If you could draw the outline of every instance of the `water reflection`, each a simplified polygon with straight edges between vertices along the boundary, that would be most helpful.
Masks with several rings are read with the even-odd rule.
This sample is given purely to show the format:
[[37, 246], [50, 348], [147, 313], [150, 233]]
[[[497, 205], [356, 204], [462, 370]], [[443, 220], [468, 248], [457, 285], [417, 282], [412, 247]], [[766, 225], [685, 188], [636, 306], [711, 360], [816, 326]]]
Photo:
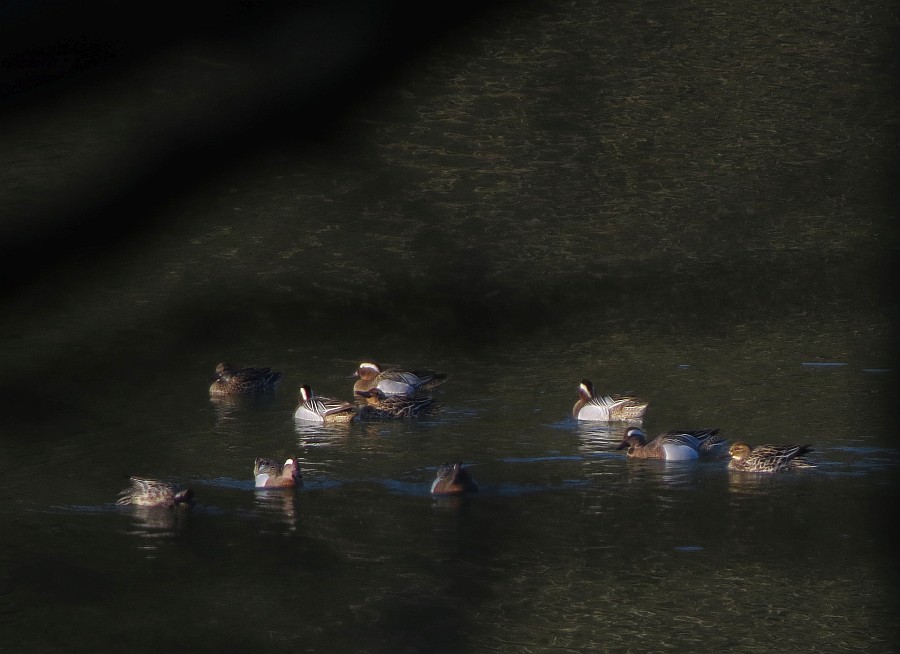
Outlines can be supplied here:
[[576, 424], [575, 431], [579, 439], [579, 451], [590, 455], [608, 454], [623, 442], [626, 432], [629, 427], [640, 425], [640, 421], [634, 422], [590, 422], [573, 420]]
[[312, 423], [308, 421], [294, 420], [294, 430], [298, 437], [298, 444], [302, 447], [312, 448], [337, 446], [345, 442], [352, 429], [350, 423]]
[[184, 506], [174, 507], [156, 507], [129, 506], [120, 508], [121, 511], [129, 513], [133, 519], [133, 529], [130, 534], [149, 539], [165, 538], [174, 536], [182, 533], [187, 529], [191, 519], [192, 509]]
[[268, 489], [255, 489], [254, 496], [254, 505], [261, 516], [269, 518], [284, 525], [292, 532], [296, 530], [297, 518], [297, 491], [292, 488], [272, 488]]
[[729, 493], [738, 496], [744, 496], [761, 495], [766, 496], [783, 493], [787, 489], [795, 486], [798, 481], [811, 476], [815, 476], [817, 472], [813, 470], [790, 471], [775, 473], [758, 473], [728, 470], [727, 472]]
[[452, 513], [458, 513], [466, 507], [467, 507], [471, 500], [468, 496], [462, 495], [446, 495], [442, 496], [432, 496], [432, 508], [438, 511], [448, 511]]
[[355, 436], [363, 436], [362, 442], [373, 445], [386, 438], [404, 436], [413, 433], [419, 433], [420, 430], [433, 428], [442, 423], [432, 420], [426, 420], [421, 417], [413, 417], [398, 419], [381, 419], [360, 421], [353, 425], [351, 434]]
[[217, 426], [227, 426], [228, 422], [234, 419], [238, 413], [248, 410], [258, 410], [271, 406], [275, 400], [275, 394], [271, 392], [248, 395], [216, 396], [210, 396], [209, 401], [215, 412]]
[[[630, 459], [626, 458], [624, 462], [626, 471], [625, 478], [627, 482], [653, 483], [657, 488], [664, 487], [668, 489], [690, 487], [694, 485], [703, 468], [706, 464], [695, 461], [670, 461], [651, 459]], [[671, 493], [666, 493], [664, 497], [671, 497]]]
[[357, 423], [354, 427], [354, 432], [359, 434], [369, 439], [377, 439], [389, 435], [394, 431], [396, 424], [389, 421], [382, 421], [374, 420], [372, 421], [364, 421]]

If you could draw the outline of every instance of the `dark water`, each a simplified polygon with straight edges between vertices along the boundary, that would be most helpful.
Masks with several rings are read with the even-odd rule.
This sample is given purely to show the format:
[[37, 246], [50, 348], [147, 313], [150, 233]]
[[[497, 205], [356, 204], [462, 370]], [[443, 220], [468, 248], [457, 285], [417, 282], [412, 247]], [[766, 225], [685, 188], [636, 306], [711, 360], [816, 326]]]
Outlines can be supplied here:
[[[4, 253], [22, 247], [33, 263], [8, 270], [0, 334], [4, 416], [0, 437], [0, 651], [498, 651], [891, 652], [897, 635], [895, 542], [897, 497], [895, 307], [889, 291], [895, 246], [890, 193], [896, 106], [890, 92], [893, 21], [888, 5], [822, 2], [738, 6], [601, 2], [534, 4], [490, 13], [410, 54], [393, 76], [344, 82], [366, 91], [331, 116], [295, 89], [366, 52], [366, 21], [351, 20], [343, 37], [296, 45], [290, 38], [309, 15], [254, 26], [247, 41], [209, 37], [170, 42], [104, 77], [79, 77], [59, 96], [43, 88], [11, 95], [3, 126]], [[584, 375], [605, 392], [634, 391], [651, 401], [644, 429], [719, 427], [733, 441], [813, 444], [818, 469], [774, 478], [729, 474], [721, 461], [680, 464], [626, 461], [616, 449], [623, 427], [578, 424], [568, 416]], [[435, 413], [415, 420], [322, 428], [293, 422], [297, 390], [303, 382], [328, 395], [350, 397], [350, 375], [360, 359], [448, 371]], [[231, 404], [209, 401], [208, 378], [219, 360], [282, 369], [284, 384], [271, 396]], [[124, 510], [113, 503], [128, 474], [158, 477], [194, 488], [198, 504], [188, 513]], [[299, 457], [306, 482], [298, 492], [254, 492], [250, 473], [256, 456]], [[463, 458], [482, 487], [476, 496], [434, 501], [427, 492], [439, 463]]]

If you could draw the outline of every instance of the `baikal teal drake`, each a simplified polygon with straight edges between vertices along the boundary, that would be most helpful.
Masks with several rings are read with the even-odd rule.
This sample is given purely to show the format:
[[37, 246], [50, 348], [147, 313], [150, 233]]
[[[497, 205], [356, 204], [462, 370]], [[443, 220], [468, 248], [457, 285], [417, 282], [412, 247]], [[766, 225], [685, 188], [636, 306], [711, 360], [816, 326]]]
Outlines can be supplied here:
[[432, 397], [425, 396], [387, 395], [377, 387], [366, 391], [356, 391], [356, 395], [366, 400], [367, 404], [359, 408], [359, 418], [363, 420], [372, 419], [388, 419], [413, 417], [430, 410], [435, 401]]
[[572, 414], [575, 419], [580, 420], [603, 421], [634, 421], [642, 419], [648, 407], [648, 403], [630, 395], [615, 395], [609, 396], [596, 394], [592, 382], [587, 379], [583, 379], [578, 388], [579, 398], [573, 407]]
[[326, 423], [343, 423], [350, 422], [357, 414], [358, 408], [354, 403], [314, 394], [309, 385], [304, 384], [300, 388], [300, 402], [294, 413], [294, 419], [299, 420]]
[[362, 362], [350, 378], [358, 378], [353, 387], [354, 394], [360, 391], [368, 391], [376, 388], [386, 395], [401, 395], [414, 396], [423, 391], [430, 390], [444, 383], [447, 378], [447, 374], [427, 369], [421, 369], [409, 371], [394, 367], [385, 369], [378, 363], [370, 362]]
[[256, 458], [253, 472], [256, 488], [289, 488], [302, 485], [302, 478], [300, 468], [295, 458], [288, 458], [283, 465], [272, 459], [264, 458]]
[[719, 429], [675, 430], [664, 432], [648, 443], [644, 433], [640, 428], [632, 427], [627, 430], [623, 442], [616, 448], [620, 450], [627, 448], [627, 457], [641, 459], [653, 459], [669, 461], [687, 461], [709, 456], [719, 456], [724, 454], [728, 442], [719, 437]]
[[728, 465], [729, 470], [750, 472], [771, 473], [812, 468], [817, 467], [804, 457], [813, 450], [810, 445], [776, 445], [766, 444], [753, 447], [743, 442], [736, 442], [730, 447], [729, 452], [732, 457]]
[[193, 497], [193, 491], [189, 489], [176, 490], [174, 486], [162, 481], [133, 476], [129, 478], [130, 486], [119, 493], [117, 504], [122, 505], [130, 505], [144, 507], [153, 507], [168, 508], [191, 505]]
[[435, 495], [456, 495], [474, 492], [478, 492], [478, 486], [468, 470], [464, 468], [462, 462], [456, 462], [454, 463], [446, 463], [440, 466], [430, 488], [430, 492]]
[[227, 363], [223, 362], [217, 365], [213, 381], [209, 389], [210, 395], [216, 397], [246, 395], [275, 389], [281, 380], [283, 374], [268, 367], [260, 368], [249, 367], [237, 369]]

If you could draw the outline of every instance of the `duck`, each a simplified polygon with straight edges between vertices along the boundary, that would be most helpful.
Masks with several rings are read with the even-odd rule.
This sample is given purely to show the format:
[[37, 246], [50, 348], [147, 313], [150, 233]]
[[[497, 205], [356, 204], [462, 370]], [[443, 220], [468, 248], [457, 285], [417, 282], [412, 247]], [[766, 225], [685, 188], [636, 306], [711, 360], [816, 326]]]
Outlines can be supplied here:
[[420, 391], [430, 390], [444, 383], [449, 375], [427, 369], [421, 369], [409, 371], [394, 367], [385, 369], [379, 363], [369, 362], [362, 362], [350, 377], [357, 379], [353, 387], [354, 394], [358, 391], [368, 391], [376, 387], [386, 395], [399, 395], [416, 396]]
[[288, 458], [283, 465], [274, 460], [266, 458], [256, 458], [253, 471], [256, 488], [288, 488], [302, 485], [302, 478], [300, 469], [294, 458]]
[[130, 486], [120, 492], [116, 504], [121, 505], [131, 505], [143, 507], [152, 507], [171, 508], [191, 505], [193, 498], [193, 491], [189, 489], [178, 490], [171, 484], [157, 480], [139, 477], [129, 476]]
[[664, 432], [648, 443], [645, 434], [640, 428], [632, 427], [626, 430], [624, 441], [615, 449], [619, 450], [627, 448], [626, 454], [628, 458], [656, 459], [670, 461], [681, 461], [694, 460], [704, 456], [716, 456], [727, 441], [719, 437], [719, 429], [682, 430], [673, 430]]
[[430, 490], [431, 494], [438, 495], [457, 495], [472, 492], [478, 492], [478, 485], [472, 477], [468, 470], [464, 468], [462, 462], [457, 462], [453, 463], [445, 463], [438, 468], [437, 474], [431, 485]]
[[573, 407], [572, 414], [575, 419], [580, 420], [607, 421], [619, 421], [638, 420], [642, 419], [648, 407], [648, 403], [630, 395], [616, 395], [608, 396], [596, 394], [592, 382], [583, 378], [578, 387], [579, 399]]
[[342, 423], [349, 422], [357, 415], [358, 407], [353, 403], [324, 396], [314, 395], [309, 385], [303, 384], [300, 388], [300, 402], [294, 413], [295, 420], [312, 421], [326, 423]]
[[282, 373], [267, 367], [257, 368], [252, 367], [236, 369], [228, 363], [222, 362], [217, 365], [209, 392], [211, 396], [227, 396], [244, 395], [271, 390], [277, 387], [282, 377]]
[[359, 419], [403, 418], [416, 416], [432, 407], [435, 400], [428, 396], [416, 396], [412, 397], [400, 394], [385, 394], [380, 388], [374, 387], [369, 390], [359, 390], [355, 392], [357, 396], [364, 399], [369, 403], [359, 408]]
[[753, 447], [744, 442], [735, 442], [729, 449], [729, 453], [732, 457], [728, 464], [728, 469], [738, 471], [769, 473], [792, 470], [815, 468], [815, 464], [808, 461], [805, 456], [812, 451], [811, 445], [778, 445], [766, 444]]

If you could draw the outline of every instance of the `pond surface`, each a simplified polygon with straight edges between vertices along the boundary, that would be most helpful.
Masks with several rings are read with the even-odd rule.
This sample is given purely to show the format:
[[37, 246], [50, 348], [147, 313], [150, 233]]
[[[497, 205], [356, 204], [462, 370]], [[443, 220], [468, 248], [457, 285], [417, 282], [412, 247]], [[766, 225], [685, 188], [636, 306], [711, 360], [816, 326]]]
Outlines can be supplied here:
[[[55, 255], [22, 272], [5, 295], [0, 334], [5, 419], [0, 436], [0, 647], [25, 652], [133, 651], [412, 652], [893, 651], [896, 636], [897, 373], [892, 334], [897, 311], [888, 291], [894, 246], [886, 169], [895, 114], [886, 59], [894, 26], [885, 3], [764, 3], [750, 8], [581, 1], [564, 5], [535, 3], [482, 17], [481, 27], [440, 41], [325, 127], [276, 119], [259, 146], [228, 153], [229, 129], [245, 129], [243, 110], [221, 100], [262, 91], [240, 49], [212, 40], [173, 44], [128, 71], [70, 89], [42, 110], [6, 115], [2, 201], [11, 216], [48, 215], [43, 245]], [[627, 460], [617, 447], [625, 425], [577, 423], [569, 414], [584, 376], [603, 393], [634, 392], [649, 401], [644, 431], [716, 427], [731, 441], [812, 444], [817, 469], [774, 477], [729, 473], [722, 460], [672, 464]], [[293, 421], [299, 385], [349, 400], [357, 363], [370, 360], [448, 372], [433, 412], [415, 419], [322, 427]], [[274, 393], [238, 402], [211, 401], [206, 389], [221, 360], [280, 369], [284, 381]], [[195, 490], [191, 511], [152, 511], [115, 506], [129, 475], [157, 477]], [[251, 477], [256, 456], [299, 459], [305, 482], [297, 491], [256, 492]], [[433, 499], [427, 492], [439, 464], [463, 459], [481, 490], [463, 498]], [[88, 225], [91, 212], [128, 207], [95, 241], [58, 209], [65, 204]], [[210, 131], [221, 145], [173, 145], [206, 111], [218, 116]], [[107, 184], [118, 169], [132, 190], [117, 195]], [[302, 76], [285, 63], [284, 86]]]

